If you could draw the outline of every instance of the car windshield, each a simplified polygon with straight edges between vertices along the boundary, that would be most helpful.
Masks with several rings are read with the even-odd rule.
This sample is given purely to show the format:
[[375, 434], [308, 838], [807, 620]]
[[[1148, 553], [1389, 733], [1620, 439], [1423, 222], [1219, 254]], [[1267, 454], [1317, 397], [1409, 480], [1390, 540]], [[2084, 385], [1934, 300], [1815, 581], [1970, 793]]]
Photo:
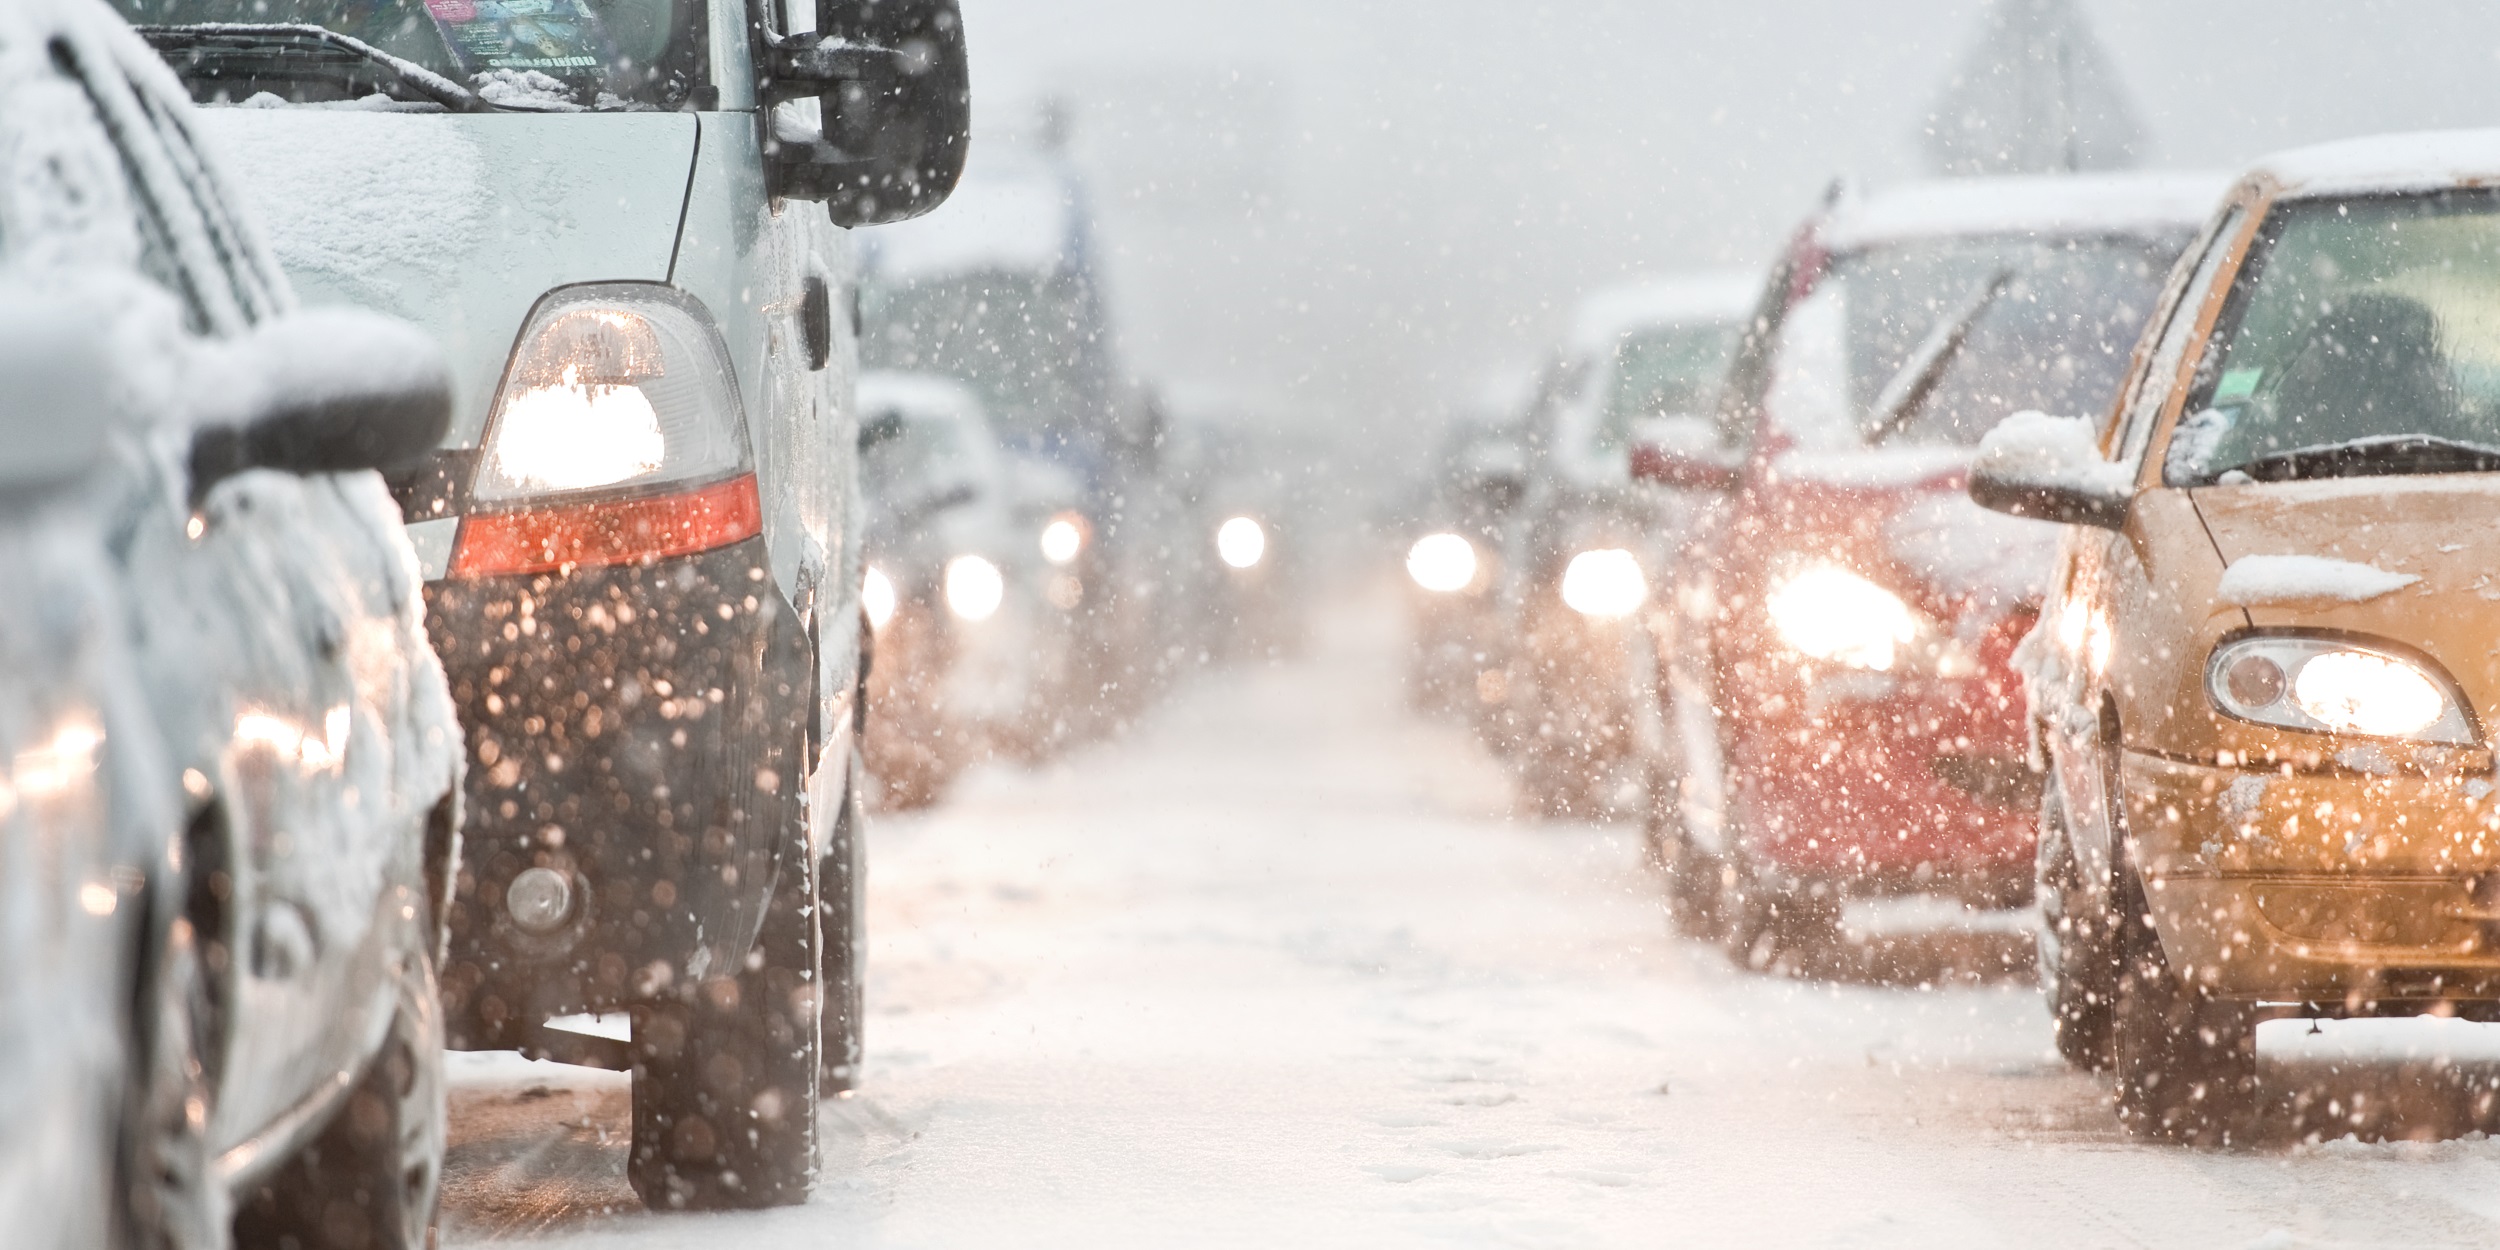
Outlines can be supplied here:
[[2480, 192], [2295, 202], [2275, 209], [2250, 253], [2197, 371], [2164, 467], [2166, 479], [2177, 485], [2201, 484], [2238, 472], [2257, 479], [2490, 469], [2500, 464], [2500, 196]]
[[885, 421], [874, 423], [885, 436], [869, 443], [862, 451], [860, 467], [861, 483], [875, 504], [887, 507], [911, 507], [934, 486], [949, 484], [949, 479], [962, 477], [969, 452], [965, 433], [958, 421], [940, 417], [908, 417], [898, 413], [890, 413]]
[[1621, 339], [1616, 350], [1616, 367], [1600, 436], [1603, 447], [1619, 448], [1628, 444], [1632, 426], [1646, 418], [1707, 413], [1742, 324], [1732, 320], [1651, 328], [1631, 332]]
[[[478, 91], [490, 103], [529, 107], [676, 108], [697, 100], [697, 89], [708, 84], [708, 27], [705, 0], [111, 0], [115, 9], [136, 26], [219, 26], [221, 37], [247, 33], [252, 26], [316, 26], [356, 40]], [[288, 101], [317, 102], [352, 97], [375, 89], [368, 80], [310, 72], [317, 62], [301, 57], [277, 69], [264, 60], [247, 70], [221, 63], [243, 59], [231, 54], [172, 57], [201, 102], [240, 102], [266, 92]], [[283, 38], [269, 31], [264, 42]]]
[[[1921, 399], [1881, 433], [1888, 444], [1972, 445], [2009, 412], [2027, 409], [2066, 414], [2099, 412], [2110, 404], [2164, 277], [2188, 235], [2155, 237], [2004, 238], [1917, 242], [1870, 249], [1838, 258], [1813, 292], [1790, 312], [1781, 330], [1769, 407], [1804, 451], [1839, 451], [1864, 446], [1875, 431], [1877, 400], [1914, 359], [1934, 362], [1935, 374]], [[1941, 329], [1958, 332], [1958, 345], [1942, 356], [1920, 351]]]

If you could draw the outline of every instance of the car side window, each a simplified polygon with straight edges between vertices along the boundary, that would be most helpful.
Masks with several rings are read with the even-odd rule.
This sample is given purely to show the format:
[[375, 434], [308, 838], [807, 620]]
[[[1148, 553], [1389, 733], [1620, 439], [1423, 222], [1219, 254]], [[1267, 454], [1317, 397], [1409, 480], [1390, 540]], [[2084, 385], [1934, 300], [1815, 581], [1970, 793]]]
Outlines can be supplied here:
[[2195, 268], [2169, 310], [2169, 318], [2145, 367], [2136, 378], [2122, 410], [2122, 426], [2114, 446], [2114, 461], [2127, 464], [2140, 458], [2168, 398], [2198, 322], [2214, 277], [2230, 254], [2245, 214], [2245, 207], [2234, 207], [2206, 238]]
[[277, 312], [276, 295], [257, 265], [245, 232], [228, 210], [222, 190], [179, 117], [162, 102], [134, 83], [130, 89], [150, 124], [151, 133], [170, 165], [182, 192], [178, 197], [169, 190], [164, 198], [176, 201], [171, 211], [188, 211], [218, 262], [219, 275], [224, 279], [236, 307], [251, 321], [259, 321]]

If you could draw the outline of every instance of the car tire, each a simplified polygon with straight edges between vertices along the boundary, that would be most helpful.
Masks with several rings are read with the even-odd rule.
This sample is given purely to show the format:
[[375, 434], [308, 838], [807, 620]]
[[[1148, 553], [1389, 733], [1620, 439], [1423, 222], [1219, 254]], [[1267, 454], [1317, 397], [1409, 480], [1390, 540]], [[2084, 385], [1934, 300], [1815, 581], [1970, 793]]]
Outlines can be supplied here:
[[819, 870], [818, 890], [822, 901], [820, 999], [822, 1005], [820, 1094], [828, 1096], [857, 1089], [864, 1050], [865, 888], [866, 867], [864, 791], [865, 770], [856, 751], [852, 752], [842, 806]]
[[233, 1222], [235, 1245], [323, 1250], [432, 1250], [447, 1126], [443, 1020], [431, 953], [412, 940], [398, 976], [399, 1000], [386, 1040], [322, 1133], [240, 1203]]
[[2052, 785], [2043, 794], [2040, 810], [2036, 891], [2042, 915], [2037, 934], [2040, 975], [2051, 1016], [2056, 1049], [2068, 1064], [2085, 1071], [2103, 1071], [2110, 1065], [2119, 962], [2113, 947], [2114, 925], [2108, 904], [2084, 891], [2058, 791]]
[[2122, 1124], [2137, 1137], [2202, 1146], [2225, 1146], [2241, 1135], [2255, 1106], [2255, 1020], [2250, 1006], [2218, 999], [2172, 967], [2151, 925], [2140, 886], [2129, 872], [2121, 877], [2117, 915], [2121, 968], [2116, 989], [2111, 1048], [2117, 1088], [2117, 1112]]
[[1733, 964], [1750, 971], [1792, 973], [1808, 971], [1840, 944], [1842, 911], [1837, 891], [1822, 883], [1791, 883], [1772, 880], [1753, 865], [1741, 847], [1728, 857], [1732, 881], [1723, 903], [1728, 918], [1722, 940], [1724, 949]]
[[803, 1203], [814, 1180], [818, 1151], [816, 1120], [821, 1054], [817, 872], [803, 822], [789, 821], [775, 889], [755, 946], [734, 975], [709, 978], [639, 1005], [631, 1013], [632, 1138], [627, 1163], [628, 1181], [650, 1210], [735, 1210]]
[[[1687, 801], [1687, 791], [1709, 781], [1721, 807], [1720, 828], [1707, 831], [1722, 846], [1734, 846], [1741, 824], [1734, 791], [1726, 770], [1723, 744], [1719, 743], [1715, 709], [1682, 707], [1672, 681], [1661, 681], [1660, 703], [1664, 713], [1665, 754], [1672, 763], [1652, 773], [1649, 809], [1653, 823], [1653, 844], [1673, 858], [1661, 857], [1671, 921], [1679, 935], [1704, 942], [1725, 939], [1731, 920], [1729, 901], [1735, 891], [1731, 858], [1710, 849], [1697, 825], [1700, 809]], [[1711, 740], [1694, 741], [1705, 733]]]

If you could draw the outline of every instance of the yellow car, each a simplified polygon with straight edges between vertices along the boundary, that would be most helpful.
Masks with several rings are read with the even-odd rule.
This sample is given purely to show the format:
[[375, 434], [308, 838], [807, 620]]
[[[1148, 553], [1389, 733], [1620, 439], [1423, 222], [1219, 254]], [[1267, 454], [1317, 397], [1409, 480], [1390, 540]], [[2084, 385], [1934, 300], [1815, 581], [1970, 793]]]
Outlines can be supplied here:
[[2263, 1018], [2448, 1015], [2500, 1019], [2500, 816], [2485, 718], [2500, 695], [2500, 271], [2500, 130], [2359, 140], [2277, 156], [2244, 175], [2173, 274], [2112, 411], [2095, 419], [2016, 414], [1983, 442], [1969, 489], [1984, 506], [2073, 525], [2040, 624], [2022, 646], [2035, 740], [2051, 773], [2042, 814], [2043, 961], [2061, 1050], [2072, 1062], [2115, 1069], [2121, 1117], [2140, 1134], [2199, 1142], [2229, 1142], [2254, 1114], [2255, 1026]]

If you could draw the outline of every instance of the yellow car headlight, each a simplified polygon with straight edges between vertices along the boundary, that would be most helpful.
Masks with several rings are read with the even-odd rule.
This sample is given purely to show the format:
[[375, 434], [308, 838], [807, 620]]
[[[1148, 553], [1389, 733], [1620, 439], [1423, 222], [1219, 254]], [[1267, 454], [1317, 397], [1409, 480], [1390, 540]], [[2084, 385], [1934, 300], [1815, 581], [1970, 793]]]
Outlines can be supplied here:
[[1816, 564], [1785, 576], [1768, 593], [1765, 603], [1775, 630], [1784, 644], [1805, 656], [1874, 672], [1890, 672], [1930, 628], [1926, 618], [1895, 593], [1858, 574], [1831, 564]]
[[2407, 739], [2466, 747], [2477, 743], [2477, 735], [2451, 680], [2432, 663], [2402, 654], [2396, 648], [2337, 638], [2295, 635], [2251, 635], [2224, 642], [2209, 659], [2206, 673], [2209, 698], [2226, 714], [2256, 723], [2313, 732]]
[[1626, 617], [1637, 611], [1648, 595], [1646, 578], [1635, 555], [1621, 548], [1607, 548], [1578, 552], [1566, 567], [1559, 592], [1566, 605], [1587, 616], [1602, 618]]

